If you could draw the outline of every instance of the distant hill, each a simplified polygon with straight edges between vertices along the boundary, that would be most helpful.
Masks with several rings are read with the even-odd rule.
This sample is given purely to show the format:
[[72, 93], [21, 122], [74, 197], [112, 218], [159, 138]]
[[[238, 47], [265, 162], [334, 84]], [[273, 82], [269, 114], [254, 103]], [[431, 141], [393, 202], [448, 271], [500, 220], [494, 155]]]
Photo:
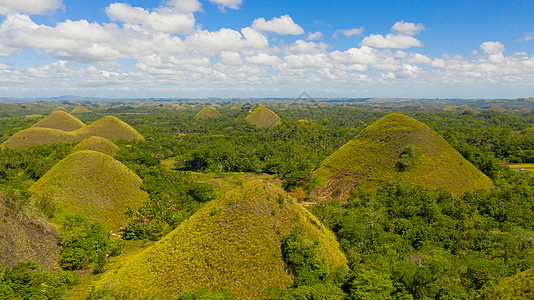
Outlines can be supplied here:
[[[110, 141], [124, 140], [131, 141], [144, 140], [143, 136], [139, 134], [136, 130], [116, 117], [108, 116], [102, 118], [87, 126], [77, 119], [64, 112], [55, 112], [28, 129], [21, 130], [0, 145], [0, 147], [13, 148], [28, 148], [47, 144], [66, 143], [80, 141], [92, 136], [97, 136], [102, 137]], [[73, 131], [68, 131], [73, 128], [78, 128]], [[82, 126], [78, 126], [78, 121]]]
[[270, 128], [279, 125], [281, 121], [279, 116], [271, 110], [261, 104], [260, 104], [244, 119], [260, 128]]
[[214, 108], [210, 106], [208, 106], [204, 108], [199, 112], [195, 115], [195, 118], [203, 120], [212, 118], [216, 118], [220, 116], [221, 114]]
[[71, 112], [71, 114], [78, 114], [91, 112], [90, 110], [82, 106], [76, 106]]
[[85, 125], [83, 122], [64, 111], [55, 111], [40, 121], [36, 123], [33, 127], [40, 127], [45, 128], [56, 129], [68, 132], [76, 130], [85, 127]]
[[117, 118], [113, 116], [107, 116], [102, 118], [83, 128], [80, 128], [72, 133], [77, 136], [77, 140], [82, 140], [88, 137], [93, 136], [97, 136], [105, 138], [111, 141], [121, 140], [136, 141], [140, 140], [144, 140], [143, 136], [139, 134], [136, 130], [129, 125]]
[[72, 153], [77, 151], [88, 150], [98, 151], [106, 154], [112, 156], [113, 156], [121, 149], [110, 141], [104, 138], [96, 136], [92, 136], [84, 140], [77, 145], [73, 148]]
[[346, 200], [350, 191], [354, 186], [359, 185], [375, 190], [386, 185], [397, 177], [401, 177], [407, 182], [413, 185], [421, 185], [426, 188], [431, 189], [445, 188], [456, 194], [460, 194], [469, 189], [489, 189], [494, 188], [491, 180], [465, 159], [442, 138], [426, 125], [412, 118], [398, 114], [390, 114], [380, 119], [366, 128], [352, 140], [347, 143], [323, 161], [314, 173], [319, 187], [313, 196], [323, 199], [333, 199]]
[[124, 213], [127, 207], [137, 207], [149, 196], [140, 187], [142, 181], [139, 177], [120, 162], [103, 153], [89, 150], [82, 150], [71, 154], [59, 162], [28, 189], [38, 197], [46, 197], [58, 204], [60, 209], [68, 212], [82, 214], [99, 221], [108, 229], [117, 229], [126, 224], [127, 219]]
[[66, 112], [66, 109], [65, 108], [61, 106], [59, 106], [55, 107], [52, 111], [52, 112], [56, 112], [61, 111]]
[[168, 296], [176, 294], [183, 290], [194, 290], [202, 288], [212, 291], [221, 291], [226, 290], [234, 293], [236, 299], [247, 299], [264, 296], [267, 288], [273, 286], [286, 289], [293, 279], [282, 258], [281, 243], [284, 236], [288, 235], [294, 226], [301, 226], [305, 232], [317, 240], [322, 251], [320, 254], [330, 266], [346, 266], [346, 259], [340, 250], [334, 235], [309, 212], [279, 188], [262, 180], [249, 182], [213, 200], [184, 222], [176, 229], [152, 246], [140, 253], [126, 258], [117, 270], [110, 270], [97, 284], [106, 286], [113, 281], [114, 289], [127, 298], [139, 298], [145, 295]]
[[534, 299], [534, 267], [510, 277], [506, 278], [501, 281], [495, 288], [489, 299], [518, 299], [516, 300], [525, 299]]
[[17, 263], [31, 261], [36, 261], [48, 268], [52, 268], [56, 267], [60, 251], [60, 240], [58, 230], [51, 224], [42, 218], [25, 212], [15, 213], [9, 208], [8, 201], [0, 191], [0, 264], [4, 267], [11, 267]]

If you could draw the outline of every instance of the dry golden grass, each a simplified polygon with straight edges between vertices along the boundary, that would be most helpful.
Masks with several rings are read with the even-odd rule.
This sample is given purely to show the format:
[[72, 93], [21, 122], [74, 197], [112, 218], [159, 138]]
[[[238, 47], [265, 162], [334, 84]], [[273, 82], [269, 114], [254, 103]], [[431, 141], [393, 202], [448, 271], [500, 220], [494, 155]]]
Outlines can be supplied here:
[[19, 148], [26, 149], [31, 147], [49, 144], [68, 143], [77, 141], [75, 136], [68, 132], [56, 129], [45, 128], [39, 127], [32, 127], [27, 129], [22, 130], [16, 133], [3, 143], [0, 146], [7, 148]]
[[[397, 177], [402, 177], [409, 183], [413, 185], [421, 185], [429, 189], [445, 188], [456, 194], [460, 194], [469, 189], [490, 189], [494, 187], [491, 180], [464, 158], [443, 139], [426, 125], [409, 117], [397, 114], [392, 114], [382, 118], [369, 126], [354, 138], [322, 162], [314, 174], [318, 181], [320, 187], [317, 192], [318, 198], [345, 200], [352, 188], [356, 185], [362, 185], [373, 190], [383, 187]], [[403, 171], [399, 170], [397, 164], [403, 151], [410, 145], [416, 149], [416, 155], [412, 166]]]
[[82, 106], [76, 106], [71, 112], [71, 114], [79, 114], [91, 112], [90, 110]]
[[82, 150], [71, 154], [54, 166], [33, 185], [28, 189], [39, 199], [47, 199], [58, 206], [59, 210], [72, 213], [79, 213], [99, 221], [108, 229], [116, 229], [127, 224], [127, 218], [124, 213], [128, 207], [137, 207], [149, 196], [140, 187], [142, 180], [133, 172], [121, 163], [110, 156], [100, 152], [88, 150]]
[[89, 137], [93, 136], [97, 136], [105, 138], [111, 141], [121, 140], [136, 141], [144, 139], [136, 130], [129, 125], [117, 118], [113, 116], [106, 116], [83, 128], [81, 128], [73, 132], [77, 137], [77, 140], [82, 140]]
[[203, 288], [213, 291], [227, 290], [233, 293], [237, 299], [247, 299], [264, 296], [267, 288], [273, 286], [285, 288], [291, 283], [292, 279], [282, 258], [281, 247], [282, 240], [294, 226], [300, 226], [317, 240], [322, 251], [321, 255], [330, 266], [346, 266], [346, 259], [341, 251], [333, 233], [320, 223], [315, 217], [278, 187], [261, 180], [257, 180], [242, 185], [210, 202], [160, 241], [138, 254], [124, 259], [121, 266], [114, 270], [109, 271], [96, 283], [97, 287], [110, 287], [129, 299], [140, 298], [146, 295], [169, 296], [176, 294], [185, 289], [192, 290]]

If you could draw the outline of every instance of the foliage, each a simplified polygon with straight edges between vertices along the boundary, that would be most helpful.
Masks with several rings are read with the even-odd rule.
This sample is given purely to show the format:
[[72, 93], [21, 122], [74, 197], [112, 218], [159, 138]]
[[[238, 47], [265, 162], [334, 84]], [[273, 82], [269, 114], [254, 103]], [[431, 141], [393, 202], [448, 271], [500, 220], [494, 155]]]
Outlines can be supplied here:
[[69, 289], [77, 283], [77, 278], [71, 273], [60, 271], [53, 272], [41, 269], [37, 263], [33, 262], [24, 262], [16, 265], [9, 269], [0, 267], [0, 299], [62, 299], [66, 297]]
[[99, 222], [89, 219], [81, 215], [67, 215], [62, 224], [62, 244], [61, 257], [58, 264], [65, 270], [71, 270], [90, 269], [94, 274], [103, 272], [104, 265], [107, 255], [111, 253], [118, 254], [116, 248], [118, 243], [112, 243], [109, 238], [109, 233], [105, 231]]

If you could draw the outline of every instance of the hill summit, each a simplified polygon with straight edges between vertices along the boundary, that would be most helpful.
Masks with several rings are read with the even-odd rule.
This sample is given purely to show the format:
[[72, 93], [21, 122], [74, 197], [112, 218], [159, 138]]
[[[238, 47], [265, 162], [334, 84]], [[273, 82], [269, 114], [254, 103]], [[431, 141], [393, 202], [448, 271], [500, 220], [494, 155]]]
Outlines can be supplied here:
[[271, 128], [279, 125], [281, 121], [279, 116], [271, 110], [261, 104], [260, 104], [244, 119], [260, 128]]
[[320, 223], [316, 218], [281, 189], [268, 182], [259, 180], [249, 182], [213, 200], [155, 244], [142, 252], [130, 257], [116, 270], [110, 270], [98, 284], [107, 285], [112, 281], [117, 292], [127, 298], [139, 298], [146, 295], [161, 296], [170, 296], [178, 293], [182, 290], [194, 290], [202, 288], [212, 291], [231, 291], [237, 299], [247, 299], [264, 296], [268, 287], [287, 288], [293, 278], [282, 258], [281, 243], [294, 227], [298, 226], [317, 241], [322, 256], [329, 266], [346, 266], [346, 259], [341, 251], [333, 233]]
[[195, 117], [197, 119], [206, 120], [204, 119], [216, 118], [220, 116], [221, 114], [214, 108], [210, 106], [206, 106], [206, 107], [196, 114]]
[[30, 128], [22, 130], [16, 133], [3, 143], [0, 146], [8, 148], [27, 148], [49, 144], [78, 142], [92, 136], [97, 136], [105, 138], [110, 141], [123, 140], [133, 141], [144, 140], [143, 136], [128, 124], [113, 116], [107, 116], [102, 118], [87, 126], [66, 112], [59, 111], [53, 113]]
[[82, 214], [99, 221], [108, 229], [117, 229], [126, 224], [127, 218], [124, 214], [128, 207], [138, 207], [148, 196], [140, 187], [142, 180], [133, 172], [121, 163], [110, 156], [100, 152], [89, 150], [83, 150], [72, 153], [54, 166], [30, 187], [30, 191], [39, 197], [47, 198], [54, 203], [63, 211]]
[[85, 127], [86, 126], [83, 122], [64, 111], [60, 110], [53, 112], [49, 115], [32, 126], [35, 127], [40, 127], [45, 128], [56, 129], [68, 132]]
[[395, 178], [400, 177], [410, 184], [422, 186], [429, 189], [445, 188], [455, 194], [460, 194], [469, 189], [488, 189], [493, 188], [492, 181], [463, 157], [442, 138], [426, 125], [412, 118], [398, 114], [390, 114], [380, 119], [366, 128], [354, 138], [324, 160], [314, 174], [319, 184], [319, 188], [315, 193], [315, 197], [322, 199], [338, 199], [342, 201], [346, 200], [353, 186], [360, 185], [375, 190], [386, 185]]
[[81, 142], [73, 148], [72, 153], [77, 151], [88, 150], [98, 151], [106, 154], [112, 156], [113, 156], [121, 149], [110, 141], [104, 138], [97, 136], [91, 136]]

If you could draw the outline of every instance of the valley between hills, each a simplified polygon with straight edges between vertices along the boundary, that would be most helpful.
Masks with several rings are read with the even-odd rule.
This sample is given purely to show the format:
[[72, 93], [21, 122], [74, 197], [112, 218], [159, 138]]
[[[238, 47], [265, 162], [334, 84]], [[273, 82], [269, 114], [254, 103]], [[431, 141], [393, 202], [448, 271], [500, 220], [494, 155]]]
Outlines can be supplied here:
[[534, 174], [527, 169], [534, 163], [534, 111], [523, 107], [479, 107], [480, 102], [442, 105], [396, 102], [379, 104], [293, 101], [198, 102], [153, 100], [141, 102], [69, 101], [0, 104], [0, 299], [534, 299]]

